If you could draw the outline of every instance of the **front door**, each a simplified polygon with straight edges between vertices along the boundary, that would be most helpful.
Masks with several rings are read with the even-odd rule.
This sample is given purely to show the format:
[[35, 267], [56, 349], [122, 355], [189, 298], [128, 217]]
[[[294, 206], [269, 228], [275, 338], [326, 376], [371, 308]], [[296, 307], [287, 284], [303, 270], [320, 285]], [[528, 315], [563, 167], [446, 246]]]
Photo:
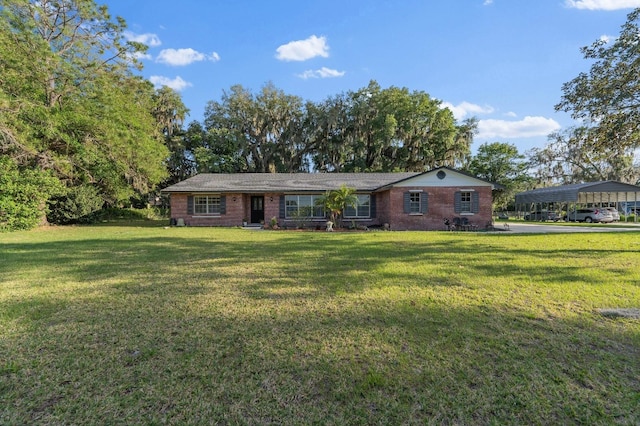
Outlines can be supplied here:
[[251, 223], [260, 223], [264, 221], [264, 196], [251, 196]]

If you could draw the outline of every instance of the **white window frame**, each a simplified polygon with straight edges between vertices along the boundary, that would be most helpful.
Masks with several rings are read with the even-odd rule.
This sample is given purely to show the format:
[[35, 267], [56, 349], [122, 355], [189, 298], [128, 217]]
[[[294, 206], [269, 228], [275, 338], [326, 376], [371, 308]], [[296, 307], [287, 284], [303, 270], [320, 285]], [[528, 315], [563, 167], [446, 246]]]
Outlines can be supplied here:
[[460, 213], [472, 213], [472, 202], [473, 198], [472, 193], [474, 191], [465, 190], [461, 190], [460, 193]]
[[221, 215], [221, 195], [194, 195], [193, 200], [193, 209], [194, 215]]
[[417, 214], [422, 214], [423, 212], [421, 211], [422, 193], [421, 191], [410, 191], [409, 200], [409, 208], [410, 206], [409, 212], [414, 215]]

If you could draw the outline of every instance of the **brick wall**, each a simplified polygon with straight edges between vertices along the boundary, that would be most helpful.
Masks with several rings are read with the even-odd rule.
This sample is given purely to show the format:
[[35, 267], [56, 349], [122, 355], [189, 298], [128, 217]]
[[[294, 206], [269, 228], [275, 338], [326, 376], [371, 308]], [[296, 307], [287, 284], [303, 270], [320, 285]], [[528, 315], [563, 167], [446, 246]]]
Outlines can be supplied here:
[[243, 218], [248, 217], [249, 213], [245, 213], [245, 204], [248, 206], [248, 201], [244, 204], [243, 200], [247, 197], [240, 194], [225, 194], [226, 198], [226, 214], [217, 216], [191, 215], [187, 214], [187, 201], [189, 194], [172, 193], [170, 196], [170, 217], [175, 220], [182, 218], [187, 226], [241, 226]]
[[[370, 220], [356, 220], [357, 225], [382, 225], [386, 223], [390, 224], [392, 230], [444, 230], [444, 224], [443, 219], [463, 216], [454, 212], [454, 193], [462, 189], [472, 189], [479, 193], [479, 212], [474, 214], [466, 215], [470, 223], [477, 225], [482, 230], [492, 219], [492, 196], [490, 187], [481, 187], [465, 186], [464, 188], [458, 187], [399, 187], [380, 193], [376, 193], [376, 201], [377, 217]], [[196, 216], [187, 214], [187, 194], [172, 193], [170, 197], [171, 215], [172, 219], [182, 218], [187, 226], [241, 226], [244, 218], [250, 218], [251, 194], [226, 194], [226, 214], [218, 216]], [[425, 214], [411, 215], [404, 213], [403, 194], [411, 190], [421, 190], [429, 196], [428, 210]], [[279, 206], [280, 194], [267, 192], [264, 196], [264, 216], [265, 224], [269, 225], [271, 217], [276, 217], [280, 226], [294, 226], [296, 222], [289, 220], [285, 221], [279, 217]], [[308, 226], [317, 227], [324, 227], [325, 221], [312, 221]], [[345, 219], [344, 226], [349, 226], [351, 221]]]
[[[465, 215], [471, 224], [476, 224], [481, 230], [492, 218], [492, 196], [490, 187], [473, 187], [465, 186], [464, 188], [454, 187], [403, 187], [393, 188], [389, 191], [387, 197], [379, 197], [379, 201], [386, 200], [378, 203], [380, 220], [390, 224], [392, 230], [444, 230], [444, 218], [462, 217], [462, 214], [454, 212], [454, 193], [462, 189], [472, 189], [479, 193], [479, 213]], [[411, 190], [422, 190], [428, 194], [428, 211], [424, 214], [416, 214], [412, 215], [404, 213], [403, 196], [405, 192]]]

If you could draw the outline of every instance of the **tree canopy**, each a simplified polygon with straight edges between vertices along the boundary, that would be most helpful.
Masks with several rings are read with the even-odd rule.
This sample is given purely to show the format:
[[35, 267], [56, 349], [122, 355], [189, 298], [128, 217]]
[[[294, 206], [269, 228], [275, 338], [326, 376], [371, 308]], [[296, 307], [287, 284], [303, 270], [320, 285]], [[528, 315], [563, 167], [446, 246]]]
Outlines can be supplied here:
[[98, 6], [91, 0], [0, 0], [0, 156], [8, 158], [17, 166], [20, 174], [34, 169], [50, 171], [66, 189], [84, 185], [91, 185], [107, 204], [122, 203], [135, 196], [146, 193], [166, 175], [165, 162], [168, 152], [163, 143], [154, 115], [154, 89], [150, 83], [132, 74], [138, 65], [134, 57], [146, 49], [142, 44], [123, 41], [124, 21], [120, 18], [112, 19], [105, 6]]
[[586, 129], [589, 133], [580, 139], [597, 148], [609, 149], [614, 146], [620, 153], [640, 147], [640, 69], [640, 28], [639, 23], [640, 9], [636, 9], [627, 16], [627, 21], [622, 27], [619, 37], [612, 41], [601, 38], [591, 45], [582, 48], [583, 57], [593, 63], [589, 72], [582, 72], [575, 78], [562, 86], [563, 95], [561, 100], [556, 106], [556, 110], [569, 112], [574, 119], [582, 121], [582, 134]]
[[[220, 168], [220, 160], [226, 158], [225, 165], [240, 171], [263, 172], [296, 172], [313, 170], [326, 172], [423, 171], [441, 165], [453, 166], [460, 163], [469, 155], [472, 136], [476, 129], [476, 121], [470, 120], [458, 125], [450, 110], [424, 92], [394, 87], [383, 89], [373, 80], [367, 87], [330, 97], [321, 102], [305, 102], [297, 96], [288, 95], [268, 82], [256, 95], [239, 84], [224, 92], [220, 101], [211, 101], [207, 106], [201, 140], [203, 145], [196, 156], [198, 170], [204, 171], [199, 158], [211, 167]], [[234, 151], [239, 155], [232, 159]]]

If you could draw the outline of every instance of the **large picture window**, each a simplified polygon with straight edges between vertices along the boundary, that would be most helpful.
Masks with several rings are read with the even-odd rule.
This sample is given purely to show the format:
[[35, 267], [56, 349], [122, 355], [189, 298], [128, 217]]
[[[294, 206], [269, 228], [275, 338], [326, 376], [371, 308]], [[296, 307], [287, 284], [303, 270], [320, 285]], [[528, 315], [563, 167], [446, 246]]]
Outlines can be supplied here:
[[366, 194], [356, 194], [357, 202], [355, 206], [347, 206], [344, 210], [344, 218], [370, 218], [371, 214], [371, 199], [370, 195]]
[[285, 195], [285, 218], [298, 218], [302, 217], [319, 218], [324, 218], [325, 216], [322, 206], [317, 205], [317, 201], [322, 195]]
[[194, 196], [194, 214], [221, 214], [221, 197], [216, 195], [207, 195], [205, 196]]

